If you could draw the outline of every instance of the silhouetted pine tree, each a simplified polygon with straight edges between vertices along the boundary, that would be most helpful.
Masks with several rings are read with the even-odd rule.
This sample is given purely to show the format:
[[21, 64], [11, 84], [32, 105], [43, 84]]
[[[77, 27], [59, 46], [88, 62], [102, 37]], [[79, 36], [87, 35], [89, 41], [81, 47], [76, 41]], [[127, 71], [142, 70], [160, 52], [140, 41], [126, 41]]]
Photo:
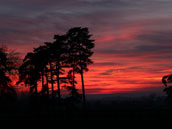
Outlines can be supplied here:
[[54, 37], [55, 41], [53, 43], [52, 47], [54, 55], [54, 59], [56, 67], [56, 74], [57, 86], [58, 90], [57, 91], [59, 99], [59, 100], [61, 99], [60, 84], [61, 82], [62, 84], [62, 82], [59, 75], [62, 74], [63, 74], [64, 71], [63, 66], [65, 65], [64, 61], [66, 57], [66, 50], [67, 52], [66, 43], [66, 36], [64, 35], [55, 35]]
[[[47, 68], [48, 60], [49, 58], [47, 54], [47, 46], [43, 45], [45, 46], [41, 46], [39, 47], [34, 49], [34, 53], [38, 54], [37, 55], [37, 59], [39, 62], [39, 69], [38, 72], [39, 70], [41, 74], [42, 86], [42, 95], [47, 94], [49, 94], [48, 82], [48, 78], [46, 77], [48, 77]], [[46, 83], [45, 85], [45, 81], [46, 79]]]
[[39, 79], [40, 81], [41, 75], [39, 71], [39, 63], [41, 63], [37, 60], [39, 56], [37, 54], [33, 53], [28, 53], [25, 57], [23, 61], [23, 64], [20, 66], [19, 71], [19, 79], [18, 83], [24, 82], [25, 84], [30, 86], [30, 92], [33, 93], [33, 91], [36, 96], [38, 94], [37, 83]]
[[92, 48], [94, 48], [94, 40], [90, 39], [92, 35], [89, 34], [88, 28], [75, 27], [75, 28], [70, 29], [67, 33], [69, 48], [69, 58], [68, 62], [74, 66], [74, 70], [78, 73], [80, 73], [81, 77], [82, 85], [82, 96], [84, 104], [85, 102], [85, 93], [84, 80], [83, 73], [84, 71], [88, 71], [88, 65], [93, 63], [91, 59], [89, 58], [91, 57], [93, 53]]
[[[63, 74], [64, 71], [62, 65], [63, 65], [63, 61], [65, 57], [64, 58], [65, 54], [65, 52], [64, 48], [65, 50], [64, 41], [65, 41], [64, 36], [55, 35], [57, 36], [54, 37], [55, 41], [56, 42], [50, 43], [45, 43], [48, 49], [47, 48], [48, 52], [47, 54], [49, 58], [48, 59], [49, 64], [50, 68], [51, 78], [52, 88], [52, 92], [54, 95], [54, 89], [53, 91], [54, 86], [53, 85], [56, 80], [57, 84], [57, 93], [60, 101], [61, 98], [60, 89], [60, 79], [59, 75], [62, 74]], [[56, 76], [56, 79], [53, 78]]]

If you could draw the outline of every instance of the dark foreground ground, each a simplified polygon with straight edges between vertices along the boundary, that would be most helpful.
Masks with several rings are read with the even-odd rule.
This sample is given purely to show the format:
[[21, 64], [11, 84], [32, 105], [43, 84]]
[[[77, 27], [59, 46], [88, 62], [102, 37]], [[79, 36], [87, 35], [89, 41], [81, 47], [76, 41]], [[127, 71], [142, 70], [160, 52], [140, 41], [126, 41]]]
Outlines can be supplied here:
[[108, 101], [103, 100], [95, 101], [88, 101], [84, 107], [81, 103], [76, 104], [68, 103], [64, 103], [60, 104], [56, 102], [51, 101], [43, 102], [45, 103], [39, 102], [34, 102], [27, 98], [23, 98], [14, 102], [6, 104], [2, 103], [0, 107], [0, 125], [3, 129], [10, 128], [21, 128], [23, 129], [28, 128], [32, 129], [39, 128], [48, 128], [46, 129], [56, 128], [63, 129], [61, 128], [76, 129], [126, 129], [131, 128], [136, 129], [134, 128], [141, 129], [172, 128], [172, 107], [170, 103], [164, 98], [160, 97], [146, 97], [148, 98], [131, 99], [117, 100], [119, 99]]

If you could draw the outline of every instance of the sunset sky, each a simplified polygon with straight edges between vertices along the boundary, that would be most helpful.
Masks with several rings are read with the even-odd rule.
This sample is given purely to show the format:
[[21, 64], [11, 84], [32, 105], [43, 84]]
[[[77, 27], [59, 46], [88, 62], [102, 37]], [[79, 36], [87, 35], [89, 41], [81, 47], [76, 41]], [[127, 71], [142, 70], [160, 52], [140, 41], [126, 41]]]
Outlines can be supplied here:
[[[86, 93], [101, 94], [109, 94], [123, 92], [137, 91], [156, 92], [162, 92], [163, 88], [161, 81], [162, 76], [167, 75], [172, 73], [172, 0], [0, 0], [0, 44], [8, 46], [9, 49], [12, 49], [18, 52], [23, 56], [28, 52], [32, 51], [33, 47], [37, 47], [47, 41], [53, 41], [53, 34], [64, 34], [69, 29], [73, 27], [88, 27], [95, 41], [94, 55], [92, 57], [94, 64], [89, 66], [90, 71], [84, 74], [85, 78]], [[80, 83], [77, 87], [80, 88]]]

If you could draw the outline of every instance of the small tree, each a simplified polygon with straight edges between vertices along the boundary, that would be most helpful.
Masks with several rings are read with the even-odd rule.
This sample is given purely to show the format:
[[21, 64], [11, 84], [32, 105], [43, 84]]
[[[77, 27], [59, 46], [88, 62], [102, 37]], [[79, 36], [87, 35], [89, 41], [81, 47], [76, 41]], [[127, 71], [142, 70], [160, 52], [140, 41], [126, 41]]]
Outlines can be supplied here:
[[17, 54], [16, 56], [16, 53], [12, 51], [13, 52], [8, 52], [6, 48], [1, 47], [0, 50], [0, 96], [1, 100], [3, 99], [7, 100], [5, 99], [13, 99], [16, 94], [16, 93], [11, 83], [12, 81], [10, 77], [15, 74], [16, 74], [17, 70], [17, 63], [15, 62], [19, 61], [19, 58]]
[[172, 82], [172, 73], [171, 75], [163, 76], [162, 81], [162, 82], [165, 86], [166, 87], [163, 91], [167, 94], [168, 98], [168, 100], [171, 100], [172, 98], [172, 86], [167, 86], [169, 85], [167, 84]]

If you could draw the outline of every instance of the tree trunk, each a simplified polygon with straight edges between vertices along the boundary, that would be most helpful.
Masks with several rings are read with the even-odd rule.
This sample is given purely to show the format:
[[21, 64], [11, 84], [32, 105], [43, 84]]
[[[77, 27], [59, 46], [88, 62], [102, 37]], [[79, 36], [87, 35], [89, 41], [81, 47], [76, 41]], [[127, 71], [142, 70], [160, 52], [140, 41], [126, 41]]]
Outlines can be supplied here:
[[46, 81], [47, 81], [46, 85], [47, 87], [46, 88], [48, 96], [49, 94], [49, 84], [48, 86], [49, 82], [48, 77], [48, 73], [47, 70], [45, 76], [46, 74]]
[[45, 88], [46, 90], [44, 83], [44, 69], [42, 72], [42, 96], [45, 92]]
[[60, 89], [60, 84], [59, 73], [59, 69], [57, 65], [56, 63], [56, 67], [57, 77], [57, 86], [58, 90], [57, 88], [58, 92], [59, 102], [61, 100], [61, 96]]
[[81, 67], [81, 75], [82, 87], [82, 97], [84, 105], [86, 102], [85, 93], [85, 89], [84, 82], [83, 71]]
[[51, 79], [52, 91], [52, 96], [54, 99], [54, 87], [53, 74], [53, 69], [51, 61], [50, 63], [50, 67]]
[[74, 70], [75, 66], [73, 64], [73, 83], [72, 94], [73, 98], [75, 95], [74, 91], [75, 89], [75, 75]]

